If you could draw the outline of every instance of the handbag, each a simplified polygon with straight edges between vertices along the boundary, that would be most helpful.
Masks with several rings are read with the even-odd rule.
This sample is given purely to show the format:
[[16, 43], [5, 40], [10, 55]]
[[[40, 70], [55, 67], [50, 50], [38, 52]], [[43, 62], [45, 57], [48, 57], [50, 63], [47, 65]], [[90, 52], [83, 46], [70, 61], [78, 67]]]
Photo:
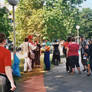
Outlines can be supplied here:
[[8, 79], [6, 75], [2, 74], [0, 74], [0, 92], [14, 92], [9, 89], [11, 89], [11, 85], [9, 80]]
[[35, 56], [31, 49], [29, 47], [29, 42], [28, 45], [28, 57], [33, 60], [34, 58], [35, 60]]

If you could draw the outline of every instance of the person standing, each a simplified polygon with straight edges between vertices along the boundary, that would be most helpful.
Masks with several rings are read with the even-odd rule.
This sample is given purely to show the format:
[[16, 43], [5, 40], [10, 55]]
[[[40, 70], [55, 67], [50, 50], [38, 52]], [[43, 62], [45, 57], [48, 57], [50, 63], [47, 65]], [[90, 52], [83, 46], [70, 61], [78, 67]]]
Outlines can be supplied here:
[[35, 41], [36, 45], [35, 43], [36, 47], [36, 49], [34, 51], [35, 55], [35, 59], [34, 59], [36, 67], [39, 68], [40, 68], [40, 59], [41, 49], [40, 51], [41, 47], [41, 46], [39, 42], [37, 41]]
[[81, 52], [81, 61], [82, 63], [84, 68], [83, 71], [86, 71], [84, 59], [83, 60], [84, 52], [85, 50], [86, 42], [83, 36], [80, 38], [80, 40]]
[[88, 53], [89, 53], [89, 46], [87, 44], [85, 47], [83, 59], [86, 61], [84, 61], [86, 64], [85, 68], [88, 74], [86, 75], [89, 76], [91, 75], [90, 70], [90, 65]]
[[[33, 41], [32, 42], [33, 38], [33, 35], [29, 35], [28, 37], [28, 41], [30, 45], [30, 48], [32, 52], [34, 55], [35, 57], [35, 51], [36, 47]], [[34, 68], [35, 62], [35, 60], [34, 59], [30, 59], [32, 60], [32, 68]]]
[[88, 54], [89, 58], [89, 62], [91, 71], [92, 73], [92, 39], [90, 42]]
[[49, 71], [50, 69], [50, 43], [47, 39], [46, 42], [45, 50], [44, 54], [44, 58], [45, 70]]
[[79, 52], [78, 54], [79, 48], [79, 43], [78, 45], [75, 41], [75, 38], [73, 36], [71, 44], [68, 45], [67, 51], [67, 55], [69, 58], [70, 63], [71, 61], [70, 65], [71, 63], [72, 70], [71, 74], [74, 74], [75, 70], [75, 66], [76, 66], [78, 71], [79, 71], [79, 75], [81, 72], [80, 71], [79, 58]]
[[84, 53], [82, 61], [83, 61], [83, 65], [84, 69], [83, 71], [88, 71], [87, 67], [88, 55], [88, 50], [89, 48], [87, 44], [86, 44], [84, 49]]
[[16, 87], [14, 83], [12, 72], [11, 65], [12, 65], [11, 62], [11, 55], [10, 51], [5, 48], [4, 47], [6, 43], [6, 39], [4, 38], [6, 38], [4, 33], [0, 33], [0, 75], [3, 75], [7, 77], [6, 79], [10, 82], [11, 89], [10, 87], [9, 89], [9, 85], [5, 85], [7, 86], [7, 88], [5, 92], [9, 92], [10, 90], [13, 91], [17, 88]]
[[60, 61], [60, 56], [59, 45], [59, 41], [58, 43], [56, 39], [53, 45], [54, 48], [53, 55], [52, 63], [55, 65], [59, 65]]
[[26, 73], [27, 72], [27, 68], [28, 68], [28, 72], [33, 71], [32, 70], [32, 66], [31, 68], [32, 64], [32, 61], [28, 56], [29, 49], [28, 49], [30, 46], [28, 42], [28, 38], [25, 38], [25, 43], [24, 41], [22, 45], [21, 46], [21, 47], [23, 51], [25, 61], [24, 59], [24, 73]]

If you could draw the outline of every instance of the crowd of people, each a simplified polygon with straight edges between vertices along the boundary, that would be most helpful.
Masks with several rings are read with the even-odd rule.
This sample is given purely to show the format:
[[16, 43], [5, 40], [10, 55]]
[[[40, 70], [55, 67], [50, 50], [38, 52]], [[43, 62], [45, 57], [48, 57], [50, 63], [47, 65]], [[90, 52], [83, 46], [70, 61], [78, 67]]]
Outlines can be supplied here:
[[[43, 42], [43, 44], [39, 43], [39, 41], [37, 40], [33, 41], [33, 37], [34, 36], [30, 35], [26, 38], [25, 39], [25, 40], [21, 46], [20, 46], [22, 50], [22, 54], [24, 54], [24, 73], [29, 72], [31, 72], [33, 68], [40, 68], [41, 67], [40, 62], [40, 57], [41, 53], [44, 53], [44, 65], [45, 65], [44, 69], [47, 71], [49, 71], [51, 68], [50, 56], [51, 52], [51, 44], [49, 40], [47, 39], [46, 38]], [[53, 56], [52, 63], [55, 65], [59, 65], [60, 61], [60, 52], [58, 46], [59, 48], [59, 42], [55, 41], [52, 45], [53, 45]], [[29, 56], [29, 51], [31, 53]], [[33, 57], [35, 58], [32, 58]]]
[[24, 73], [29, 72], [31, 72], [34, 67], [40, 67], [40, 54], [41, 52], [40, 51], [41, 45], [40, 45], [38, 40], [35, 40], [35, 42], [31, 41], [33, 40], [33, 36], [31, 35], [29, 35], [26, 39], [25, 37], [25, 41], [24, 41], [22, 45], [21, 43], [21, 48], [24, 55]]
[[[52, 43], [49, 43], [51, 42], [47, 40], [49, 39], [45, 39], [43, 47], [41, 43], [40, 43], [38, 39], [33, 42], [33, 37], [32, 35], [28, 35], [30, 36], [26, 37], [23, 43], [22, 45], [21, 43], [21, 47], [24, 57], [24, 73], [29, 72], [31, 72], [33, 68], [39, 68], [41, 67], [40, 58], [42, 51], [44, 54], [44, 61], [45, 69], [46, 71], [50, 71], [51, 67], [51, 63], [58, 66], [60, 64], [61, 60], [61, 55], [64, 55], [66, 58], [66, 71], [70, 73], [70, 74], [74, 74], [75, 72], [75, 67], [76, 67], [80, 75], [81, 73], [81, 72], [79, 60], [80, 56], [79, 55], [79, 50], [81, 54], [81, 62], [83, 65], [83, 71], [87, 71], [87, 76], [89, 76], [91, 75], [92, 67], [92, 40], [85, 41], [84, 37], [80, 37], [80, 44], [77, 43], [75, 37], [67, 37], [69, 38], [65, 41], [60, 42], [56, 40]], [[5, 48], [4, 47], [6, 43], [5, 34], [1, 33], [0, 34], [0, 76], [4, 76], [7, 80], [8, 82], [7, 86], [8, 84], [7, 90], [10, 90], [10, 88], [13, 92], [16, 88], [12, 75], [11, 62], [11, 58], [10, 51]], [[52, 51], [52, 61], [50, 58], [51, 51]], [[53, 50], [51, 50], [51, 46], [53, 47]], [[63, 54], [62, 53], [63, 51]]]
[[[45, 67], [44, 67], [46, 71], [49, 71], [51, 68], [51, 63], [50, 56], [51, 52], [53, 52], [52, 64], [57, 65], [59, 65], [60, 61], [60, 56], [59, 45], [60, 45], [58, 41], [56, 39], [53, 43], [52, 45], [48, 39], [45, 39], [42, 44], [40, 43], [39, 43], [38, 39], [34, 41], [33, 42], [33, 37], [34, 36], [30, 35], [26, 38], [25, 37], [25, 41], [21, 44], [20, 48], [21, 47], [22, 54], [24, 54], [24, 73], [29, 72], [31, 72], [33, 68], [37, 68], [41, 67], [40, 63], [40, 59], [41, 53], [44, 53], [44, 63]], [[30, 56], [28, 54], [30, 51], [31, 55], [31, 59]], [[51, 48], [51, 46], [53, 46], [53, 51]], [[32, 58], [33, 57], [35, 58]]]
[[[88, 41], [83, 38], [85, 37], [80, 37], [80, 44], [77, 43], [74, 37], [69, 37], [65, 43], [64, 41], [63, 47], [64, 45], [63, 51], [66, 57], [66, 71], [72, 74], [74, 74], [75, 70], [75, 66], [76, 66], [78, 71], [79, 71], [79, 74], [81, 74], [79, 60], [80, 57], [81, 58], [81, 62], [83, 66], [84, 70], [83, 68], [83, 71], [87, 71], [87, 76], [90, 76], [91, 75], [92, 67], [92, 40], [88, 40]], [[79, 51], [80, 51], [81, 55], [79, 58]]]
[[[87, 76], [90, 76], [91, 75], [92, 67], [92, 40], [87, 41], [83, 38], [85, 37], [81, 37], [80, 42], [81, 40], [81, 61], [83, 65], [84, 68], [83, 71], [87, 71], [88, 72]], [[91, 70], [91, 71], [90, 72], [90, 70]]]
[[[62, 51], [66, 58], [66, 71], [72, 74], [76, 73], [75, 72], [75, 68], [76, 66], [79, 73], [80, 75], [81, 73], [79, 61], [79, 59], [80, 58], [81, 58], [81, 62], [83, 66], [83, 71], [88, 71], [87, 76], [90, 76], [91, 74], [90, 70], [92, 70], [92, 40], [87, 41], [83, 38], [85, 37], [80, 37], [80, 44], [78, 44], [75, 38], [76, 37], [68, 37], [68, 39], [67, 40], [62, 42], [61, 44], [61, 42], [56, 40], [52, 43], [46, 39], [45, 38], [44, 44], [45, 42], [44, 47], [44, 49], [41, 49], [41, 47], [43, 48], [39, 42], [38, 40], [34, 41], [34, 44], [32, 40], [33, 39], [33, 35], [32, 37], [31, 35], [26, 38], [25, 37], [25, 41], [21, 46], [24, 53], [25, 62], [24, 65], [24, 72], [30, 71], [28, 72], [32, 71], [32, 68], [36, 67], [40, 67], [40, 58], [41, 52], [44, 52], [44, 60], [45, 70], [49, 71], [51, 68], [51, 63], [55, 65], [59, 65], [61, 60], [61, 53], [60, 49], [62, 48]], [[53, 53], [52, 57], [52, 60], [50, 60], [51, 48], [52, 45], [53, 46], [52, 55]], [[31, 52], [31, 56], [32, 56], [31, 59], [28, 55], [29, 50]], [[79, 55], [79, 50], [81, 54], [81, 56], [79, 57]], [[33, 60], [32, 57], [33, 57], [34, 57]]]

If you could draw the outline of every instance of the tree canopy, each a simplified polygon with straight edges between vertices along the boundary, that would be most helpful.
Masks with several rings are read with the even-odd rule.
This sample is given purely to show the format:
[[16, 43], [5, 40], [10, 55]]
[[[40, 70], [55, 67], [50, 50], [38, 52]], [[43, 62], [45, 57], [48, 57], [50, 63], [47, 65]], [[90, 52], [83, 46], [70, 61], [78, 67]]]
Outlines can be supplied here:
[[92, 10], [88, 8], [84, 8], [80, 13], [80, 23], [81, 27], [80, 34], [81, 36], [81, 34], [87, 38], [91, 38], [92, 34]]
[[9, 10], [5, 7], [1, 8], [0, 9], [0, 32], [1, 32], [5, 33], [7, 37], [9, 36], [9, 32], [12, 31], [11, 20], [9, 18]]
[[[40, 36], [40, 38], [47, 37], [51, 40], [60, 39], [66, 39], [66, 38], [69, 34], [76, 35], [76, 25], [80, 22], [79, 13], [79, 9], [75, 6], [77, 6], [83, 2], [85, 0], [20, 0], [20, 2], [16, 10], [16, 34], [17, 44], [21, 44], [19, 43], [23, 42], [24, 38], [31, 34], [35, 36], [35, 37]], [[13, 34], [11, 33], [10, 37], [13, 38]]]

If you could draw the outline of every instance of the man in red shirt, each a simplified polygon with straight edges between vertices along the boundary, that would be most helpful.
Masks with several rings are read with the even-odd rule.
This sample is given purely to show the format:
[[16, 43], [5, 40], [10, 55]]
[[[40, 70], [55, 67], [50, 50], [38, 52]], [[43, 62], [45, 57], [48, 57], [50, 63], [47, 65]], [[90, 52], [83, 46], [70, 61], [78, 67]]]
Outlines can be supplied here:
[[68, 45], [67, 52], [67, 56], [68, 56], [71, 63], [72, 70], [72, 74], [73, 74], [75, 70], [75, 66], [76, 66], [80, 74], [80, 70], [79, 59], [79, 53], [78, 55], [79, 45], [75, 42], [75, 38], [72, 38], [72, 42]]
[[[15, 86], [12, 74], [11, 63], [11, 55], [10, 51], [5, 48], [4, 47], [5, 43], [6, 45], [5, 34], [1, 33], [0, 34], [0, 74], [6, 75], [8, 79], [9, 80], [11, 85], [11, 89], [10, 90], [14, 91], [16, 88], [16, 86]], [[7, 90], [7, 92], [8, 92], [8, 91]]]

